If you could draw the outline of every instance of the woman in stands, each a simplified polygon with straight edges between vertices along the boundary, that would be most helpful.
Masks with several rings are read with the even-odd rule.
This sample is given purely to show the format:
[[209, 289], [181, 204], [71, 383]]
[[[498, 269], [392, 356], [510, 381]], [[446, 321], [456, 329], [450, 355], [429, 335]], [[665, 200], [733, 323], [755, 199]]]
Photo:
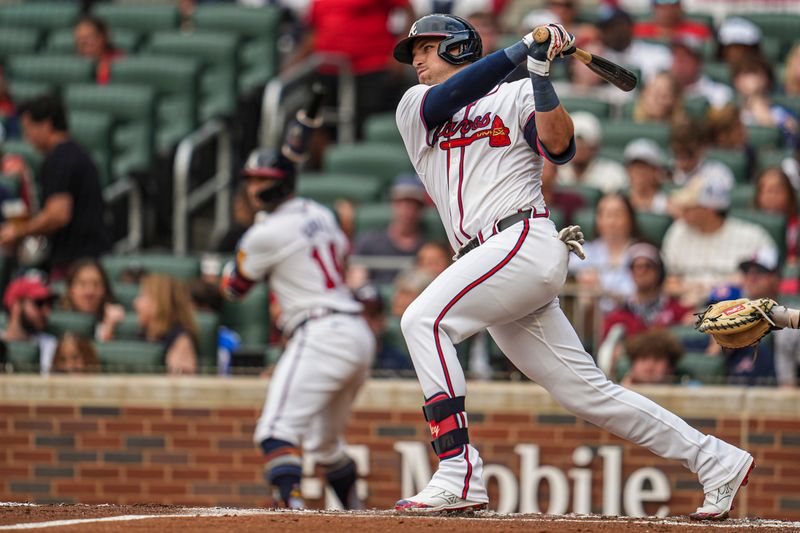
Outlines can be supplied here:
[[633, 119], [637, 122], [650, 122], [669, 123], [679, 120], [685, 116], [682, 93], [679, 85], [674, 77], [669, 73], [663, 72], [650, 79], [642, 90], [634, 108]]
[[784, 80], [783, 93], [789, 96], [800, 97], [800, 42], [799, 44], [794, 45], [787, 56], [784, 72]]
[[98, 372], [100, 369], [99, 359], [96, 350], [89, 339], [73, 333], [67, 332], [59, 339], [54, 358], [52, 369], [53, 373], [77, 374]]
[[139, 294], [134, 302], [134, 307], [146, 341], [163, 343], [165, 351], [165, 364], [169, 374], [194, 374], [197, 370], [197, 327], [189, 293], [183, 283], [172, 277], [156, 274], [146, 275], [141, 282]]
[[122, 51], [116, 48], [112, 44], [108, 27], [104, 21], [90, 15], [86, 15], [79, 20], [74, 30], [75, 47], [78, 54], [96, 60], [96, 83], [104, 85], [110, 81], [111, 63], [124, 55]]
[[75, 262], [68, 271], [66, 280], [67, 288], [61, 302], [61, 307], [67, 310], [90, 314], [97, 318], [98, 323], [95, 334], [97, 340], [106, 341], [113, 339], [115, 326], [124, 319], [125, 313], [123, 306], [115, 303], [109, 279], [106, 273], [98, 261], [89, 257]]
[[798, 264], [798, 240], [800, 236], [800, 222], [798, 218], [798, 204], [793, 186], [785, 172], [779, 167], [775, 166], [764, 169], [757, 178], [756, 185], [756, 193], [754, 199], [754, 207], [758, 210], [783, 216], [787, 222], [786, 245], [786, 265], [794, 265]]

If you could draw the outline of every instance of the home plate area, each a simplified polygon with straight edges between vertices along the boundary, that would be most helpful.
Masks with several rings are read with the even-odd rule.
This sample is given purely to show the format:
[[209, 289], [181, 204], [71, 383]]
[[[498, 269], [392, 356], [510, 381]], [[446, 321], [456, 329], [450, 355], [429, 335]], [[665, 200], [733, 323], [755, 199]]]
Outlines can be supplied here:
[[444, 515], [430, 516], [402, 515], [391, 511], [371, 510], [352, 512], [330, 511], [299, 511], [228, 508], [199, 508], [161, 505], [43, 505], [12, 503], [0, 503], [0, 531], [24, 531], [125, 532], [151, 532], [167, 533], [190, 530], [223, 532], [304, 531], [344, 532], [363, 531], [432, 531], [437, 527], [447, 531], [474, 532], [500, 531], [557, 532], [700, 532], [739, 532], [743, 531], [800, 532], [800, 522], [753, 519], [732, 519], [721, 522], [693, 522], [684, 517], [650, 518], [528, 514], [503, 514], [487, 511], [466, 515]]

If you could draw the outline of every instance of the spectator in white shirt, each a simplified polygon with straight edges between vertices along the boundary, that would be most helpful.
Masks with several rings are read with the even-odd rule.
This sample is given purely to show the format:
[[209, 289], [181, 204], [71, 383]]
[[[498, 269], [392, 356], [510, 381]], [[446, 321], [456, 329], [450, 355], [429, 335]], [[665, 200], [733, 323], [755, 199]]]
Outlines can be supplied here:
[[635, 211], [666, 215], [668, 206], [668, 196], [660, 189], [666, 175], [666, 156], [657, 143], [649, 139], [642, 138], [631, 141], [624, 150], [625, 167], [629, 177], [630, 188], [628, 196]]
[[672, 49], [673, 57], [672, 72], [683, 89], [684, 98], [688, 99], [698, 97], [704, 97], [712, 107], [721, 107], [733, 100], [733, 91], [729, 86], [712, 80], [702, 72], [703, 66], [703, 42], [699, 39], [688, 36], [675, 39], [672, 43]]
[[602, 145], [602, 132], [599, 119], [590, 113], [584, 112], [576, 112], [571, 114], [574, 127], [574, 133], [576, 148], [575, 156], [570, 162], [558, 167], [557, 181], [561, 184], [580, 184], [593, 187], [606, 192], [613, 192], [627, 187], [628, 183], [627, 175], [623, 166], [616, 162], [598, 155]]
[[668, 48], [662, 45], [633, 38], [634, 21], [630, 14], [622, 9], [603, 4], [598, 11], [596, 24], [600, 30], [600, 38], [604, 46], [601, 55], [616, 63], [634, 67], [640, 70], [643, 80], [649, 80], [659, 72], [668, 71], [672, 65], [672, 54]]

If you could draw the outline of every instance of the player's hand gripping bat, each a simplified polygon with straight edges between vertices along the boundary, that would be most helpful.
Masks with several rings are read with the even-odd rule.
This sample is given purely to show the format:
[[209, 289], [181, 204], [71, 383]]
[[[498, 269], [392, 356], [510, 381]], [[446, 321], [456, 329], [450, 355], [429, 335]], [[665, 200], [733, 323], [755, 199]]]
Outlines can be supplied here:
[[[604, 58], [590, 53], [576, 47], [574, 51], [570, 54], [584, 64], [597, 75], [622, 90], [627, 92], [633, 90], [637, 84], [637, 78], [631, 71]], [[538, 27], [534, 32], [534, 40], [538, 43], [543, 43], [549, 38], [549, 31], [544, 27]]]

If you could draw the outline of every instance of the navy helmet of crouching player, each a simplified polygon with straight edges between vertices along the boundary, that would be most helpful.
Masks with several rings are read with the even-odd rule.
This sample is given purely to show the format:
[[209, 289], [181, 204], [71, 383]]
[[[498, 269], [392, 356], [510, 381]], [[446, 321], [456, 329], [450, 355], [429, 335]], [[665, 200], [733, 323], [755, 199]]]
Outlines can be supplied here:
[[272, 185], [259, 191], [257, 195], [260, 201], [269, 206], [279, 203], [294, 193], [296, 184], [296, 163], [285, 156], [278, 150], [268, 148], [254, 149], [246, 161], [241, 173], [244, 178], [270, 179], [275, 181]]
[[474, 62], [482, 57], [482, 42], [480, 36], [476, 30], [469, 22], [462, 18], [451, 14], [430, 14], [418, 19], [412, 26], [408, 36], [397, 43], [394, 49], [393, 56], [397, 61], [412, 65], [413, 57], [412, 51], [415, 40], [424, 37], [443, 37], [438, 47], [438, 55], [447, 62], [456, 65]]

